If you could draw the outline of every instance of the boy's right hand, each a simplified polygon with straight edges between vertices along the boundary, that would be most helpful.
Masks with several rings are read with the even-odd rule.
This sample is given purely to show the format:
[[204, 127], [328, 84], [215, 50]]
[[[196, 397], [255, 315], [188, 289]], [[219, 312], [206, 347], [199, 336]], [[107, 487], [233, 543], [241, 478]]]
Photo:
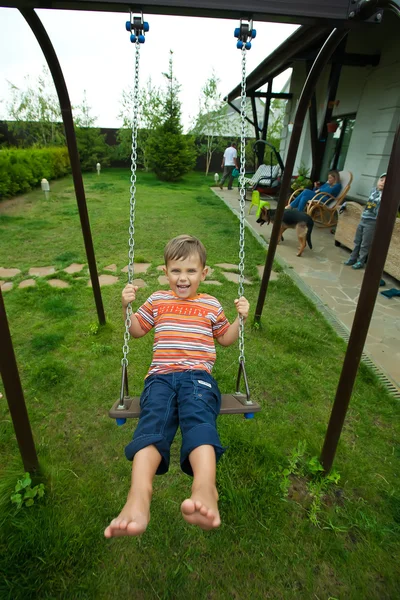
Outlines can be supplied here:
[[127, 284], [123, 290], [122, 293], [122, 304], [124, 309], [126, 309], [129, 303], [132, 303], [136, 298], [136, 293], [138, 289], [138, 286], [135, 286], [131, 284]]

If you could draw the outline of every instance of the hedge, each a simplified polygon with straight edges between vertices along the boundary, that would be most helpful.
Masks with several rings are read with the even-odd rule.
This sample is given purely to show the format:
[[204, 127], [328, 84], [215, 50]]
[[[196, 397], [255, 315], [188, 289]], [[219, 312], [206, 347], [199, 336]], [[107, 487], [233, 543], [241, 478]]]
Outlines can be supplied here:
[[49, 147], [41, 149], [4, 149], [0, 150], [0, 199], [6, 197], [11, 196], [28, 191], [40, 184], [43, 178], [50, 180], [63, 176], [71, 172], [67, 148], [63, 147]]

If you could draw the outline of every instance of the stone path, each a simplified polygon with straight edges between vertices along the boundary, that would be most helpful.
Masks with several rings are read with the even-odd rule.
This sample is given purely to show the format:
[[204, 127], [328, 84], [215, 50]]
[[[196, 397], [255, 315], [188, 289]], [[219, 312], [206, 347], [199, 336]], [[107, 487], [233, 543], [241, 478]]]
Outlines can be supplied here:
[[[81, 272], [85, 266], [84, 264], [73, 263], [62, 270], [57, 271], [55, 266], [35, 267], [29, 268], [28, 273], [31, 278], [24, 279], [18, 283], [18, 288], [22, 289], [36, 286], [37, 278], [46, 277], [64, 272], [68, 274], [76, 274]], [[14, 286], [12, 279], [22, 274], [21, 270], [17, 268], [0, 267], [0, 276], [8, 281], [0, 280], [0, 286], [2, 293], [11, 290]], [[239, 283], [238, 265], [227, 263], [220, 263], [214, 266], [219, 268], [223, 276], [230, 282]], [[99, 282], [101, 287], [113, 285], [120, 281], [120, 277], [115, 274], [99, 274]], [[58, 288], [66, 288], [70, 287], [70, 282], [58, 278], [46, 279], [46, 281], [51, 287]], [[151, 265], [151, 263], [135, 263], [134, 268], [134, 274], [145, 274]], [[207, 277], [203, 283], [207, 285], [224, 285], [219, 281], [209, 277], [215, 272], [215, 268], [208, 267], [208, 272]], [[113, 273], [118, 273], [118, 268], [116, 264], [109, 264], [101, 270]], [[133, 280], [133, 284], [139, 287], [146, 287], [147, 285], [143, 279], [139, 278]], [[168, 285], [168, 280], [165, 275], [159, 275], [158, 279], [159, 285]], [[245, 278], [244, 284], [251, 285], [258, 282]], [[263, 265], [256, 266], [261, 278], [263, 270]], [[129, 271], [127, 265], [119, 271], [125, 274]], [[160, 265], [156, 267], [157, 271], [163, 271], [164, 266]], [[89, 278], [87, 285], [91, 287], [92, 284]], [[273, 273], [272, 279], [277, 278], [277, 274]]]
[[[301, 258], [296, 256], [297, 242], [295, 231], [289, 230], [285, 233], [285, 241], [277, 246], [276, 258], [283, 266], [287, 274], [293, 278], [297, 284], [301, 284], [305, 291], [310, 290], [314, 298], [318, 299], [320, 305], [325, 305], [348, 332], [352, 326], [364, 270], [357, 271], [343, 264], [349, 257], [349, 250], [334, 246], [334, 238], [329, 229], [314, 228], [312, 234], [313, 251], [306, 248]], [[400, 388], [400, 298], [387, 298], [378, 293], [365, 347], [366, 352], [377, 366]], [[255, 209], [252, 214], [248, 215], [250, 203], [246, 202], [245, 216], [248, 226], [262, 239], [268, 243], [273, 226], [261, 226], [256, 223]], [[239, 205], [237, 190], [227, 191], [213, 190], [238, 216]], [[400, 288], [400, 283], [385, 273], [383, 277], [386, 282], [385, 288]]]

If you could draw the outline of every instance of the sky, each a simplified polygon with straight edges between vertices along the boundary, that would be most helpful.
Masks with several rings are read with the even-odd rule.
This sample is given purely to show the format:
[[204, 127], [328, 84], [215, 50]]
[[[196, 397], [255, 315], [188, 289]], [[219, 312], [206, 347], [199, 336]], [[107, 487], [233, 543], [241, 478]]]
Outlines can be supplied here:
[[[96, 127], [121, 127], [121, 122], [118, 118], [122, 91], [133, 84], [134, 47], [125, 28], [125, 24], [130, 14], [115, 13], [50, 10], [38, 10], [37, 14], [44, 25], [58, 56], [73, 106], [82, 103], [85, 90], [91, 116], [96, 117]], [[173, 51], [173, 65], [175, 77], [181, 85], [180, 100], [182, 104], [182, 122], [186, 131], [197, 114], [201, 89], [214, 70], [220, 80], [219, 89], [223, 97], [239, 84], [241, 76], [241, 53], [237, 48], [233, 32], [240, 22], [233, 20], [212, 19], [155, 15], [143, 15], [150, 27], [140, 53], [140, 86], [144, 86], [150, 77], [154, 86], [163, 86], [165, 79], [161, 73], [168, 71], [169, 51]], [[7, 107], [10, 97], [8, 81], [19, 87], [26, 88], [25, 76], [29, 75], [34, 82], [40, 74], [46, 62], [38, 43], [26, 21], [16, 9], [0, 8], [0, 120], [7, 118]], [[296, 29], [296, 25], [254, 22], [253, 26], [257, 31], [251, 50], [247, 52], [247, 75]], [[280, 91], [289, 76], [287, 72], [274, 80], [274, 91]]]

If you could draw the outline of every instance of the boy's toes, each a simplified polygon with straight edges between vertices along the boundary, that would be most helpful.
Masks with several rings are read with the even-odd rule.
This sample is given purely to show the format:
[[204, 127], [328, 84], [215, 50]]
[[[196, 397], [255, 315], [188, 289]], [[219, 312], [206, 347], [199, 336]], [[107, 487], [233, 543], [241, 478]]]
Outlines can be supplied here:
[[197, 510], [196, 505], [197, 504], [201, 504], [197, 501], [196, 503], [194, 502], [190, 499], [186, 499], [186, 500], [182, 502], [181, 508], [182, 512], [186, 515], [191, 515]]
[[201, 506], [199, 510], [200, 514], [207, 517], [209, 512], [209, 510], [206, 506], [202, 505]]

